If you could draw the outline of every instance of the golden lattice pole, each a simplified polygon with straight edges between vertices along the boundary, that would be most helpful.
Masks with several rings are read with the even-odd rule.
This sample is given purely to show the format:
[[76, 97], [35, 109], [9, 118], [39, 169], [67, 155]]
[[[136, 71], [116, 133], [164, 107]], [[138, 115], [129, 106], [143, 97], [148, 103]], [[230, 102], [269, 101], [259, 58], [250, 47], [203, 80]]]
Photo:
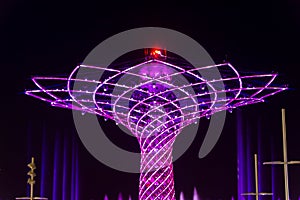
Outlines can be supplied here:
[[243, 193], [240, 195], [249, 196], [255, 196], [256, 198], [256, 200], [258, 200], [258, 197], [261, 195], [274, 195], [271, 193], [259, 192], [258, 189], [259, 189], [258, 182], [258, 165], [257, 154], [254, 154], [254, 161], [255, 177], [255, 192]]
[[287, 156], [287, 147], [286, 130], [286, 126], [285, 113], [285, 109], [283, 109], [281, 110], [282, 116], [282, 130], [283, 148], [283, 161], [277, 161], [265, 162], [262, 164], [269, 164], [273, 165], [276, 164], [280, 164], [284, 166], [284, 175], [285, 193], [285, 200], [289, 200], [289, 191], [288, 174], [288, 165], [293, 164], [300, 164], [300, 161], [288, 161]]
[[16, 200], [26, 199], [27, 200], [48, 200], [47, 198], [41, 197], [34, 197], [34, 188], [35, 180], [34, 178], [36, 175], [34, 171], [36, 168], [35, 162], [34, 161], [34, 157], [31, 158], [31, 163], [30, 163], [27, 165], [30, 169], [30, 171], [26, 174], [30, 176], [28, 179], [27, 183], [30, 185], [30, 197], [17, 197]]
[[29, 169], [30, 167], [30, 172], [29, 170], [28, 174], [30, 177], [27, 182], [28, 182], [28, 183], [30, 186], [30, 200], [33, 200], [33, 191], [35, 182], [34, 177], [37, 175], [34, 172], [34, 171], [36, 168], [34, 161], [34, 158], [32, 157], [31, 163], [28, 164]]

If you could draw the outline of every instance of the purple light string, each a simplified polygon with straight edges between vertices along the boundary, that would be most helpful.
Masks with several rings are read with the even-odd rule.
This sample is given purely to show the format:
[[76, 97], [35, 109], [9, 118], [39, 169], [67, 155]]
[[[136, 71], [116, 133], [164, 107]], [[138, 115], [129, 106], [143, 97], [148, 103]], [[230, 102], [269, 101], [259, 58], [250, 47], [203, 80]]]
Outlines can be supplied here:
[[118, 196], [118, 200], [122, 200], [123, 198], [122, 197], [122, 193], [119, 193]]
[[[247, 174], [247, 191], [255, 191], [253, 180], [254, 175], [253, 170], [253, 166], [254, 160], [252, 158], [253, 156], [253, 151], [251, 149], [252, 140], [251, 135], [251, 127], [252, 127], [249, 121], [247, 119], [246, 124], [246, 139], [247, 143], [246, 144], [246, 156]], [[249, 159], [250, 157], [251, 159]]]
[[[32, 126], [30, 122], [27, 128], [27, 162], [29, 163], [31, 160], [32, 154], [33, 156], [32, 151]], [[30, 187], [27, 183], [26, 187], [27, 185], [26, 190], [26, 195], [29, 196], [30, 196]]]
[[[39, 192], [42, 197], [52, 196], [51, 199], [56, 200], [79, 200], [79, 175], [78, 150], [75, 143], [69, 141], [68, 135], [58, 132], [55, 133], [53, 145], [51, 138], [47, 137], [47, 133], [45, 124], [44, 123], [42, 133], [41, 151], [40, 176], [40, 181], [38, 181], [40, 188]], [[30, 136], [32, 131], [33, 130], [29, 129], [28, 146], [28, 155], [32, 155], [30, 153], [32, 149], [29, 144], [31, 143], [31, 138]], [[50, 154], [49, 147], [53, 147], [53, 153]], [[72, 149], [75, 153], [70, 154]], [[27, 187], [27, 194], [30, 188]], [[71, 192], [73, 197], [73, 199], [71, 199]], [[53, 159], [48, 160], [51, 156]], [[74, 180], [70, 181], [73, 176]], [[51, 162], [52, 166], [49, 165]]]
[[68, 197], [68, 185], [69, 185], [67, 181], [68, 179], [68, 163], [67, 158], [68, 160], [68, 144], [67, 140], [66, 135], [64, 135], [64, 139], [63, 156], [63, 175], [62, 179], [63, 177], [62, 184], [62, 200], [66, 200], [70, 199]]
[[72, 152], [71, 161], [72, 165], [71, 170], [71, 200], [75, 200], [76, 198], [76, 153], [75, 142], [73, 138], [72, 143]]
[[47, 138], [46, 134], [47, 136], [45, 125], [44, 123], [43, 127], [42, 144], [41, 149], [42, 149], [41, 166], [41, 174], [40, 191], [40, 195], [41, 197], [45, 197], [46, 195], [46, 189], [47, 183], [46, 178], [47, 166], [46, 160], [47, 158], [47, 143], [46, 145]]
[[258, 152], [257, 150], [258, 158], [258, 187], [259, 192], [266, 191], [266, 187], [264, 187], [265, 183], [263, 180], [264, 180], [263, 175], [265, 173], [262, 173], [263, 169], [262, 160], [263, 155], [262, 150], [262, 133], [261, 120], [262, 122], [261, 116], [258, 116], [257, 123], [257, 146]]
[[243, 119], [241, 111], [237, 111], [237, 167], [238, 185], [238, 190], [237, 199], [239, 200], [243, 200], [243, 196], [241, 194], [246, 191], [245, 182], [245, 174], [244, 170], [245, 170], [244, 166], [245, 160], [244, 151], [243, 146], [244, 148], [243, 133], [243, 124], [242, 126]]
[[[272, 200], [277, 200], [277, 196], [278, 197], [278, 199], [281, 194], [279, 192], [278, 194], [277, 188], [276, 173], [275, 168], [278, 166], [273, 165], [271, 166], [271, 170], [272, 178], [271, 176], [272, 182], [272, 191], [273, 195], [272, 196]], [[271, 148], [270, 146], [271, 150], [271, 160], [274, 160], [278, 158], [275, 158], [274, 152], [276, 152], [275, 148], [275, 144], [273, 136], [271, 139]], [[278, 195], [279, 194], [280, 194], [279, 196]]]
[[[78, 147], [77, 143], [75, 143], [76, 155], [75, 160], [76, 158], [75, 164], [76, 162], [75, 177], [75, 200], [79, 200], [80, 191], [79, 187], [80, 188], [79, 172], [79, 162]], [[75, 140], [74, 137], [73, 140]]]
[[56, 141], [55, 139], [54, 150], [53, 167], [53, 178], [52, 195], [52, 199], [55, 200], [59, 200], [62, 198], [58, 196], [59, 192], [59, 185], [60, 187], [59, 180], [59, 173], [60, 165], [59, 167], [60, 159], [59, 161], [60, 153], [60, 139], [58, 138], [58, 133], [56, 133]]

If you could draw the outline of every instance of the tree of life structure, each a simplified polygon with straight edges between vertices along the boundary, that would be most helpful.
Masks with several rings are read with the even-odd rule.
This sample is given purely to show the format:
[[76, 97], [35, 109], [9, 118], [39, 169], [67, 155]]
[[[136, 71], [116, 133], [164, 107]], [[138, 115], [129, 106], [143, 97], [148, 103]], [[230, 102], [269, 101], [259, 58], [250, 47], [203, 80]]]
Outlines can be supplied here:
[[[132, 66], [120, 69], [109, 68], [98, 66], [80, 65], [75, 68], [68, 77], [33, 77], [32, 80], [39, 89], [27, 90], [26, 94], [50, 103], [53, 106], [81, 111], [102, 116], [126, 127], [137, 139], [140, 145], [141, 154], [140, 171], [139, 200], [158, 199], [175, 200], [174, 181], [172, 159], [172, 150], [174, 141], [183, 128], [203, 117], [209, 117], [217, 112], [228, 110], [241, 106], [263, 102], [265, 98], [287, 89], [288, 88], [272, 84], [278, 74], [273, 73], [269, 74], [240, 73], [229, 63], [200, 67], [183, 66], [160, 59], [162, 55], [161, 51], [156, 51], [152, 54], [158, 54]], [[93, 80], [90, 76], [75, 78], [76, 71], [83, 69], [104, 72], [101, 80]], [[216, 80], [201, 76], [201, 72], [208, 71], [216, 68], [222, 76]], [[72, 88], [76, 82], [84, 83], [80, 90]], [[219, 87], [220, 82], [224, 87]]]

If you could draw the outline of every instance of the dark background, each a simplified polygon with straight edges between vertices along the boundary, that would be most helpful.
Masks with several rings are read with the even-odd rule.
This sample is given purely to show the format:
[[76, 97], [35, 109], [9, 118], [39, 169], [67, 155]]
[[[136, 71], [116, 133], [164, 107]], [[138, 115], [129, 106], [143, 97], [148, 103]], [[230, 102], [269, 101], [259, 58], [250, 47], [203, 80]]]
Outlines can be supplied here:
[[[69, 1], [29, 1], [14, 0], [0, 2], [0, 28], [1, 106], [0, 152], [0, 198], [9, 199], [26, 194], [26, 166], [31, 156], [40, 157], [41, 143], [41, 134], [44, 128], [48, 129], [47, 134], [51, 135], [51, 132], [64, 132], [77, 141], [79, 151], [81, 186], [80, 199], [102, 199], [105, 193], [116, 200], [119, 192], [137, 198], [138, 175], [115, 171], [100, 163], [87, 152], [78, 138], [72, 119], [71, 111], [50, 107], [46, 104], [23, 94], [24, 90], [33, 87], [30, 79], [31, 75], [48, 75], [67, 74], [78, 64], [83, 61], [89, 52], [102, 41], [115, 34], [133, 28], [149, 26], [165, 27], [179, 31], [195, 39], [208, 51], [217, 64], [226, 58], [239, 70], [271, 72], [275, 71], [279, 73], [279, 79], [288, 84], [290, 90], [268, 99], [267, 103], [241, 108], [227, 117], [225, 127], [220, 139], [213, 151], [204, 159], [198, 159], [198, 151], [205, 132], [205, 122], [192, 146], [174, 165], [177, 197], [180, 191], [184, 191], [188, 198], [192, 197], [193, 188], [197, 187], [201, 197], [213, 199], [224, 199], [237, 198], [236, 164], [237, 160], [236, 130], [238, 113], [251, 125], [261, 127], [267, 160], [271, 159], [269, 148], [273, 140], [275, 159], [282, 160], [280, 108], [285, 107], [287, 112], [288, 150], [290, 159], [300, 159], [298, 121], [299, 82], [298, 77], [299, 66], [300, 2], [296, 0], [260, 1], [211, 1], [183, 2], [149, 1], [129, 2], [107, 1], [102, 3], [86, 1], [77, 2]], [[290, 169], [291, 199], [297, 199], [300, 195], [300, 168], [293, 165]], [[251, 155], [256, 152], [257, 147], [253, 141]], [[258, 138], [257, 134], [254, 130], [249, 137]], [[277, 196], [283, 198], [283, 186]], [[284, 181], [279, 177], [278, 183]], [[41, 164], [38, 158], [37, 165]], [[111, 125], [114, 130], [119, 130]]]

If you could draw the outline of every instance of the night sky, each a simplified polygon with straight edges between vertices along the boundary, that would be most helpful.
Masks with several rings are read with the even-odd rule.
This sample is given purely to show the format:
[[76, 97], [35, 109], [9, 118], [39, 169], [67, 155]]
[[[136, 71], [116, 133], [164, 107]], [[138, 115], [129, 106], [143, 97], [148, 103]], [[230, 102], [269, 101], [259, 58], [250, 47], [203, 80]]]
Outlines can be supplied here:
[[[298, 73], [299, 69], [300, 23], [300, 2], [296, 0], [260, 1], [214, 1], [184, 2], [180, 3], [155, 1], [124, 2], [112, 1], [98, 3], [87, 1], [76, 2], [70, 1], [29, 1], [13, 0], [0, 2], [1, 99], [0, 160], [0, 200], [26, 195], [27, 164], [32, 156], [36, 156], [38, 168], [41, 164], [43, 135], [46, 135], [49, 152], [54, 151], [55, 135], [69, 138], [77, 143], [79, 164], [80, 200], [103, 199], [105, 193], [115, 200], [119, 192], [137, 199], [139, 175], [119, 172], [100, 163], [86, 150], [77, 135], [70, 110], [51, 107], [47, 104], [24, 94], [25, 89], [35, 88], [30, 79], [32, 75], [61, 75], [70, 73], [75, 66], [81, 63], [91, 50], [108, 37], [128, 29], [151, 26], [174, 29], [193, 38], [206, 49], [216, 63], [221, 63], [225, 59], [232, 63], [238, 70], [257, 72], [278, 72], [280, 81], [289, 85], [289, 90], [267, 99], [266, 103], [242, 107], [227, 115], [225, 126], [219, 141], [211, 153], [202, 160], [197, 157], [209, 120], [203, 120], [196, 139], [184, 155], [174, 163], [176, 197], [182, 190], [190, 200], [195, 186], [203, 199], [224, 199], [237, 198], [237, 123], [239, 116], [243, 118], [245, 138], [249, 138], [250, 160], [261, 142], [261, 155], [265, 161], [282, 159], [281, 128], [281, 108], [286, 108], [288, 147], [289, 160], [300, 160], [300, 139], [298, 126], [299, 120], [298, 115], [299, 111], [298, 102], [300, 97]], [[292, 200], [298, 199], [300, 184], [300, 166], [290, 166], [290, 190]], [[113, 131], [112, 139], [123, 133], [112, 123], [108, 122], [105, 126]], [[268, 174], [268, 167], [264, 167], [267, 176], [263, 186], [267, 189], [271, 188], [271, 180]], [[274, 171], [279, 174], [277, 182], [282, 182], [282, 167], [278, 166]], [[138, 143], [128, 139], [131, 145], [137, 147]], [[41, 172], [37, 169], [37, 182], [39, 182]], [[277, 197], [283, 198], [283, 191], [278, 191]], [[52, 166], [52, 156], [47, 163]], [[52, 190], [45, 194], [51, 197]], [[40, 189], [37, 185], [37, 195]]]

